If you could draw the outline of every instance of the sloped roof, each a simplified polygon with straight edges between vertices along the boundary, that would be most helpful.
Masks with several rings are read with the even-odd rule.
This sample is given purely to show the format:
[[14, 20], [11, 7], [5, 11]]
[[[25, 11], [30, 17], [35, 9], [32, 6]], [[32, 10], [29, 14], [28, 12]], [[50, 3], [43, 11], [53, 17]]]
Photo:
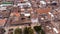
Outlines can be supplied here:
[[7, 19], [6, 18], [4, 19], [0, 19], [0, 26], [4, 26], [5, 22], [6, 24]]
[[16, 14], [15, 12], [11, 13], [10, 17], [11, 16], [13, 16], [14, 15], [18, 17], [20, 16], [20, 14], [16, 12]]
[[14, 4], [11, 2], [2, 2], [2, 4]]
[[8, 1], [15, 1], [13, 0], [5, 0]]
[[51, 8], [45, 8], [43, 9], [37, 9], [37, 13], [40, 13], [41, 14], [50, 12]]

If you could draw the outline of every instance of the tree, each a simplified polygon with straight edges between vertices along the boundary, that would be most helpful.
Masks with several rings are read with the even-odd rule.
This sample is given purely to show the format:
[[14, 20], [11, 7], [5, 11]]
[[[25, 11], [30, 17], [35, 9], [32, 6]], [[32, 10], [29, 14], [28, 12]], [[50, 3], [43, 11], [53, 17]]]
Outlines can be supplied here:
[[4, 28], [0, 28], [0, 34], [4, 34], [6, 31]]
[[31, 27], [28, 27], [28, 30], [29, 34], [34, 34], [33, 28], [32, 30]]
[[28, 34], [28, 28], [26, 26], [24, 29], [24, 34]]
[[42, 26], [34, 26], [34, 30], [39, 34], [45, 34], [44, 29], [43, 31]]
[[32, 30], [31, 27], [25, 27], [24, 30], [24, 34], [34, 34], [33, 28]]
[[40, 34], [41, 29], [42, 30], [41, 26], [34, 26], [34, 30], [39, 34]]
[[43, 30], [41, 30], [41, 34], [45, 34], [45, 31]]
[[22, 34], [22, 29], [18, 28], [16, 28], [14, 32], [14, 34]]

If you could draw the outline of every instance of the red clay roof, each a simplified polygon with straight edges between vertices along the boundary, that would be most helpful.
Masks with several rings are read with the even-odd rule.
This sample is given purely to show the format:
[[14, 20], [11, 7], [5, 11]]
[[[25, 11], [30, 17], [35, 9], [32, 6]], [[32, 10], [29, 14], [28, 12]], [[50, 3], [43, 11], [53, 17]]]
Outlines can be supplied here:
[[43, 14], [41, 13], [46, 13], [50, 12], [51, 8], [47, 8], [45, 9], [37, 9], [37, 13]]
[[2, 26], [6, 23], [7, 19], [0, 19], [0, 26]]

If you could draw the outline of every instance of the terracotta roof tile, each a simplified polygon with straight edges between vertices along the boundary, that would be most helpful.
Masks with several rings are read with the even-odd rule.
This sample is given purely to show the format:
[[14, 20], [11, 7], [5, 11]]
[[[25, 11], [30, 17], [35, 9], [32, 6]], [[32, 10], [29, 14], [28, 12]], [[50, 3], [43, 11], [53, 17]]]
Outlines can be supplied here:
[[0, 26], [4, 26], [5, 22], [6, 24], [7, 19], [0, 19]]
[[41, 13], [46, 13], [50, 12], [51, 8], [47, 8], [45, 9], [37, 9], [37, 13], [43, 14]]

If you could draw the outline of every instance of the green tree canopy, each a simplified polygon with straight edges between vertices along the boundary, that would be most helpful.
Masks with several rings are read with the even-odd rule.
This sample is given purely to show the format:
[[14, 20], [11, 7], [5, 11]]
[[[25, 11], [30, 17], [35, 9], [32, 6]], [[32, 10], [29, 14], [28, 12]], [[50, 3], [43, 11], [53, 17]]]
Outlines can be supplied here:
[[34, 26], [34, 30], [37, 32], [40, 32], [42, 30], [41, 27], [42, 26]]
[[41, 30], [41, 34], [45, 34], [45, 31], [43, 30]]
[[24, 34], [34, 34], [33, 28], [32, 30], [31, 27], [25, 27], [24, 30]]
[[22, 34], [22, 29], [18, 28], [16, 28], [14, 32], [14, 34]]
[[0, 34], [3, 34], [7, 31], [3, 28], [0, 28], [0, 32], [2, 32]]

